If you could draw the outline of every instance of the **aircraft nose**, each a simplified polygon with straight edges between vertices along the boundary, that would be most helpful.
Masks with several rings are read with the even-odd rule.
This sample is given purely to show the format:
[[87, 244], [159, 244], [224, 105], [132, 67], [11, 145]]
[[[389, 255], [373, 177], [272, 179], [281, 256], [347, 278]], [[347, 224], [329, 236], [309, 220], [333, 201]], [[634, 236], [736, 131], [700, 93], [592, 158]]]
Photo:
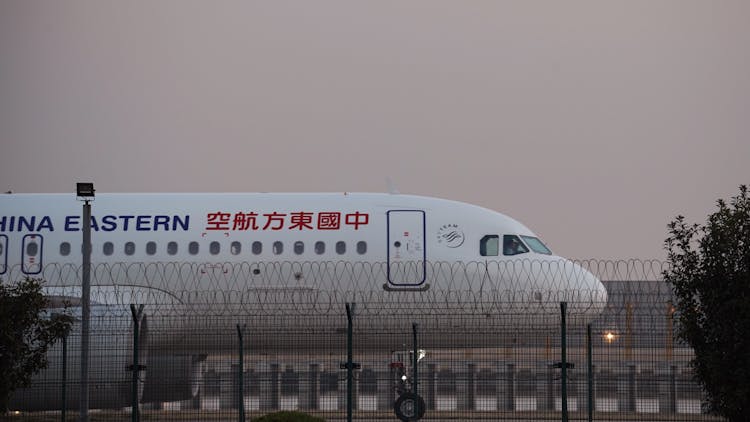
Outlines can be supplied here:
[[607, 291], [603, 283], [592, 273], [574, 261], [562, 258], [562, 262], [566, 269], [567, 286], [576, 292], [576, 300], [573, 300], [582, 308], [578, 310], [591, 315], [597, 315], [603, 311], [607, 303], [608, 297]]

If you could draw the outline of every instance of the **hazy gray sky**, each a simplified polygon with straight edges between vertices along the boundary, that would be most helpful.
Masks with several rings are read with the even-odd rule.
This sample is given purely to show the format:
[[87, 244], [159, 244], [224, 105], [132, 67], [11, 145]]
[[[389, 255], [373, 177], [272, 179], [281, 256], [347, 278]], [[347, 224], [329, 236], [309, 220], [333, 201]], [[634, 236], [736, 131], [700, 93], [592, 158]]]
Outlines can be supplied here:
[[509, 214], [539, 233], [557, 253], [576, 258], [662, 258], [667, 221], [680, 212], [701, 223], [717, 198], [733, 196], [741, 183], [750, 183], [750, 2], [746, 1], [356, 1], [1, 1], [0, 17], [0, 189], [21, 192], [72, 192], [76, 181], [94, 181], [99, 192], [186, 191], [386, 191], [385, 177], [390, 175], [402, 192], [449, 198], [474, 203]]

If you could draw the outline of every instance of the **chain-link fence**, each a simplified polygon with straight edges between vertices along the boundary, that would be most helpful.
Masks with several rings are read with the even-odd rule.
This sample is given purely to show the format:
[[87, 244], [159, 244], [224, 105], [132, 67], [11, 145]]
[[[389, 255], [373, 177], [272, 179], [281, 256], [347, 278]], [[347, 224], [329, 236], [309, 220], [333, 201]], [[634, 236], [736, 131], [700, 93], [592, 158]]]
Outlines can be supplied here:
[[[243, 420], [278, 410], [300, 410], [331, 420], [346, 420], [349, 407], [355, 420], [396, 420], [394, 405], [403, 394], [416, 392], [423, 401], [400, 402], [400, 413], [424, 410], [424, 420], [560, 420], [566, 412], [571, 420], [715, 420], [701, 413], [701, 392], [688, 365], [693, 351], [675, 338], [673, 295], [661, 278], [664, 264], [656, 261], [586, 261], [553, 263], [526, 261], [511, 262], [424, 263], [430, 287], [396, 292], [383, 285], [385, 265], [374, 263], [261, 263], [191, 265], [174, 263], [99, 265], [92, 270], [92, 302], [89, 403], [93, 420], [132, 420], [133, 369], [141, 420]], [[65, 344], [58, 342], [50, 353], [50, 366], [37, 376], [32, 387], [15, 393], [10, 408], [25, 410], [9, 419], [59, 420], [64, 406], [71, 421], [77, 417], [80, 382], [80, 324], [75, 325]], [[48, 265], [42, 274], [49, 293], [70, 304], [67, 312], [77, 313], [81, 268], [68, 265]], [[139, 342], [135, 344], [131, 304], [144, 305], [143, 317], [139, 318]], [[607, 294], [592, 287], [589, 272], [602, 280]], [[346, 303], [352, 309], [352, 327], [349, 335]], [[566, 304], [564, 338], [562, 324], [561, 302]], [[350, 338], [353, 360], [347, 360], [347, 345]], [[348, 369], [352, 370], [351, 389], [347, 384]], [[136, 353], [140, 367], [133, 367]]]

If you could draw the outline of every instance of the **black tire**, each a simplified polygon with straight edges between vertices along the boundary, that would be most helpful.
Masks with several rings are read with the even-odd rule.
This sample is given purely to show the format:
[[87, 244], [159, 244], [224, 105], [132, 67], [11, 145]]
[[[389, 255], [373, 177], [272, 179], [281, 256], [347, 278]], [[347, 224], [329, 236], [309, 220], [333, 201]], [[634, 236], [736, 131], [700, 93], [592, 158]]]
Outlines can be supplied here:
[[394, 410], [395, 414], [401, 421], [410, 422], [419, 421], [424, 416], [426, 408], [425, 403], [421, 396], [418, 395], [411, 392], [407, 392], [398, 397], [394, 405]]

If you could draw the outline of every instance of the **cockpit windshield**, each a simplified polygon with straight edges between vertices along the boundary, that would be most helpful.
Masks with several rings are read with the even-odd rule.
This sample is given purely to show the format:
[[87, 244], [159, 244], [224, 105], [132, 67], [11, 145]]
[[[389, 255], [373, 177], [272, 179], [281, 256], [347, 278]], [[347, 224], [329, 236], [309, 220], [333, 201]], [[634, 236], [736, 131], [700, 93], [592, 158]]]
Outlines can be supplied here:
[[529, 250], [520, 240], [517, 235], [503, 235], [503, 253], [505, 256], [509, 256], [521, 254], [529, 252]]
[[552, 255], [552, 252], [543, 244], [541, 240], [535, 237], [527, 236], [520, 236], [523, 240], [534, 252], [548, 255]]

